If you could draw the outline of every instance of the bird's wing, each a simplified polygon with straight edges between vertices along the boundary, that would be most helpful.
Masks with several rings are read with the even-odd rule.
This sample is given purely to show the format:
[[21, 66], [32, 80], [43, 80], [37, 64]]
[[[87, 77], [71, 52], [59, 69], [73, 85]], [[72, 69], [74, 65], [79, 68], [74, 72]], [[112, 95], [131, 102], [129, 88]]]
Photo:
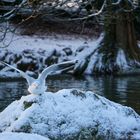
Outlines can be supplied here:
[[19, 72], [27, 81], [30, 86], [35, 79], [31, 77], [24, 72], [6, 63], [2, 61], [0, 61], [1, 63]]
[[52, 65], [44, 69], [40, 75], [39, 74], [38, 80], [44, 81], [49, 74], [53, 74], [58, 72], [59, 73], [66, 71], [67, 71], [74, 68], [76, 61], [74, 60], [75, 61], [70, 61], [64, 62], [57, 64]]

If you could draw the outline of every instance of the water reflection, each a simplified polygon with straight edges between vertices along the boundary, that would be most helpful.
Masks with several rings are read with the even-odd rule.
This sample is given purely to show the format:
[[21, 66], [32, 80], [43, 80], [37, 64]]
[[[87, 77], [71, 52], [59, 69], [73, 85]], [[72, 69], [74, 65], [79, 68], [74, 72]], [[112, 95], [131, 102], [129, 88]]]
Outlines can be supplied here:
[[17, 81], [19, 82], [15, 82], [11, 81], [13, 82], [0, 82], [0, 111], [2, 110], [13, 101], [20, 98], [22, 95], [26, 95], [28, 94], [25, 89], [26, 89], [26, 85], [24, 80], [24, 82], [19, 81], [21, 82]]
[[[90, 90], [107, 98], [118, 103], [120, 103], [124, 105], [130, 106], [133, 108], [140, 114], [140, 77], [93, 77], [89, 76], [81, 77], [73, 77], [69, 75], [65, 75], [61, 76], [57, 76], [49, 77], [47, 81], [48, 85], [48, 90], [54, 92], [64, 88], [70, 89], [68, 88], [77, 88], [83, 90]], [[12, 82], [0, 82], [0, 111], [1, 111], [9, 104], [13, 101], [20, 98], [22, 95], [26, 95], [30, 93], [27, 92], [27, 85], [25, 81], [14, 81], [16, 82], [10, 81]]]

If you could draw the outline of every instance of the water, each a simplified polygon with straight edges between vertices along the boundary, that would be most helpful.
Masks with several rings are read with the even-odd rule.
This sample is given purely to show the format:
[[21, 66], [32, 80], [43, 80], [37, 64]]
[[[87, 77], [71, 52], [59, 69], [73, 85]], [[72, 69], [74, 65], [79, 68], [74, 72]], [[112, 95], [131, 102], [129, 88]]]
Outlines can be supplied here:
[[[62, 76], [57, 76], [49, 77], [47, 81], [48, 85], [48, 90], [54, 92], [64, 88], [77, 88], [83, 90], [89, 90], [101, 95], [113, 101], [121, 104], [124, 105], [132, 107], [136, 112], [140, 114], [140, 76], [132, 77], [93, 77], [89, 76], [81, 77], [77, 78], [70, 75], [64, 75]], [[22, 95], [26, 95], [30, 93], [27, 92], [27, 85], [26, 81], [7, 81], [9, 82], [4, 81], [0, 81], [0, 111], [1, 111], [13, 101], [20, 98]]]

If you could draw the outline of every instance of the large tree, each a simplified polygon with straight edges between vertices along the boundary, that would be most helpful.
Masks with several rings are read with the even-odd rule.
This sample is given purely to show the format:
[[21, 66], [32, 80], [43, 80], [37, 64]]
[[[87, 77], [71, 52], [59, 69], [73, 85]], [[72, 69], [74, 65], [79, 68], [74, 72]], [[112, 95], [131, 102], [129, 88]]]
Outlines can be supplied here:
[[[103, 64], [103, 72], [107, 72], [109, 73], [118, 71], [125, 66], [124, 62], [125, 63], [129, 66], [136, 66], [140, 60], [140, 50], [137, 44], [136, 35], [135, 37], [134, 21], [133, 4], [131, 1], [125, 0], [120, 0], [116, 3], [112, 3], [112, 1], [108, 0], [107, 1], [107, 5], [106, 9], [107, 11], [105, 15], [104, 24], [104, 30], [105, 34], [103, 39], [101, 43], [99, 44], [101, 45], [98, 51], [99, 54], [103, 54], [100, 56], [103, 58], [98, 58], [93, 70], [97, 71], [102, 72], [102, 70], [99, 66], [98, 64], [100, 60]], [[124, 57], [122, 59], [122, 61], [120, 57]], [[120, 59], [119, 63], [118, 60], [116, 59]], [[123, 60], [123, 59], [127, 59], [125, 60]]]
[[[110, 0], [105, 0], [102, 4], [101, 8], [97, 13], [89, 15], [87, 18], [90, 17], [95, 16], [99, 16], [99, 14], [103, 15], [103, 20], [104, 34], [102, 39], [95, 50], [93, 49], [89, 55], [85, 56], [86, 62], [85, 60], [81, 60], [81, 61], [75, 70], [76, 74], [81, 73], [86, 69], [88, 65], [88, 61], [93, 61], [92, 65], [92, 69], [90, 65], [90, 69], [94, 72], [99, 73], [106, 73], [110, 74], [114, 73], [118, 73], [123, 72], [121, 73], [131, 72], [133, 73], [138, 72], [137, 69], [140, 65], [140, 48], [139, 48], [137, 43], [134, 25], [134, 20], [135, 18], [134, 13], [136, 6], [133, 1], [129, 0], [120, 0], [116, 1]], [[86, 19], [86, 17], [82, 18]]]

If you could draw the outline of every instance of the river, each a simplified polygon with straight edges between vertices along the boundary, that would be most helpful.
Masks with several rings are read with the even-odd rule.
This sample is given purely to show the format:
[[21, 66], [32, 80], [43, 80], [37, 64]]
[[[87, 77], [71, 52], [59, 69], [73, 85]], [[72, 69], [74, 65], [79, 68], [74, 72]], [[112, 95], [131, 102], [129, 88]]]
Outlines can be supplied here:
[[[136, 112], [140, 114], [140, 76], [134, 76], [126, 77], [128, 76], [118, 77], [109, 77], [111, 76], [97, 77], [88, 76], [78, 77], [74, 77], [70, 75], [61, 75], [57, 76], [53, 76], [48, 78], [47, 81], [48, 87], [48, 91], [56, 92], [57, 91], [64, 88], [70, 89], [68, 88], [77, 88], [83, 90], [88, 90], [92, 91], [113, 101], [120, 104], [132, 107]], [[13, 101], [19, 99], [20, 99], [21, 96], [29, 94], [27, 90], [27, 83], [25, 80], [21, 80], [11, 81], [7, 80], [9, 81], [0, 81], [0, 111], [1, 111]]]

